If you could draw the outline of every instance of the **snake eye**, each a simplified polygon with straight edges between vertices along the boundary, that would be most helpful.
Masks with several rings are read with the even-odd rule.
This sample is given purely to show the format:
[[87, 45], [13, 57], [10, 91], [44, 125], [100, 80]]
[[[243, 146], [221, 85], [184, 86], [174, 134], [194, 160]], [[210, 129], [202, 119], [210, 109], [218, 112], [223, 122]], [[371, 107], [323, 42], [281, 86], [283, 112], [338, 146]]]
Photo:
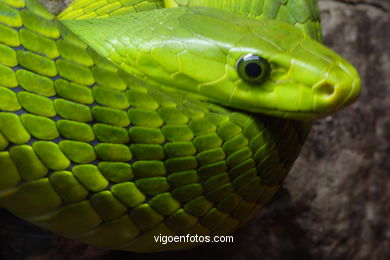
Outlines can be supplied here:
[[267, 80], [270, 74], [270, 66], [268, 62], [260, 56], [253, 54], [248, 54], [238, 59], [236, 66], [236, 70], [238, 74], [242, 79], [248, 83], [253, 85], [257, 85], [262, 83]]

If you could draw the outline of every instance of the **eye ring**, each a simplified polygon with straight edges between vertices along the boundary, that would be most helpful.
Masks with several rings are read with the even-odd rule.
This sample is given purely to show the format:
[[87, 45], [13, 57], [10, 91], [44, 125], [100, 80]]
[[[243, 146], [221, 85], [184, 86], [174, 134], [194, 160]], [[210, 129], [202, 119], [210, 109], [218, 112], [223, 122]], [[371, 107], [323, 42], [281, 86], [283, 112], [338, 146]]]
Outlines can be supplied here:
[[236, 66], [236, 70], [239, 76], [246, 82], [252, 85], [258, 85], [262, 83], [268, 79], [270, 74], [270, 66], [268, 62], [263, 58], [253, 53], [249, 53], [241, 57], [237, 62]]

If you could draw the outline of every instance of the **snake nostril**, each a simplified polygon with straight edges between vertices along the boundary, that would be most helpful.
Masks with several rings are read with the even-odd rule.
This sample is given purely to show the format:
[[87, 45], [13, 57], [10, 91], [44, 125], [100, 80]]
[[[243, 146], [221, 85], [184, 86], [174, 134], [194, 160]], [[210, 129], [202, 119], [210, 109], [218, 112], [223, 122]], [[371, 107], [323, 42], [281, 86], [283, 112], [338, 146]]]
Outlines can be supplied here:
[[335, 87], [332, 85], [328, 83], [322, 83], [322, 84], [316, 87], [316, 91], [319, 95], [332, 96], [335, 91]]

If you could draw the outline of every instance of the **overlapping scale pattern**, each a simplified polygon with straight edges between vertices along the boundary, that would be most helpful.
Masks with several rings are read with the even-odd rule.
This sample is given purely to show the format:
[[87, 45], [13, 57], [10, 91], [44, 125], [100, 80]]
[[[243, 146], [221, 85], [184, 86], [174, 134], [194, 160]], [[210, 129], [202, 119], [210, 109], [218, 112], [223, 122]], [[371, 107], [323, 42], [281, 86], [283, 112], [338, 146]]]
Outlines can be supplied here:
[[257, 117], [189, 99], [171, 93], [132, 84], [118, 69], [100, 57], [67, 31], [33, 1], [0, 1], [0, 205], [16, 215], [50, 231], [101, 247], [145, 252], [180, 249], [195, 244], [172, 244], [165, 247], [153, 241], [153, 235], [196, 234], [201, 235], [228, 234], [254, 216], [276, 191], [295, 159], [310, 127], [304, 123], [266, 117]]
[[125, 13], [132, 12], [136, 12], [160, 8], [164, 6], [163, 0], [146, 0], [142, 1], [136, 0], [82, 0], [83, 1], [75, 0], [60, 16], [61, 19], [84, 19], [93, 18], [97, 17], [102, 18], [112, 15]]
[[275, 19], [287, 22], [295, 26], [306, 33], [308, 35], [317, 40], [322, 41], [322, 34], [319, 11], [315, 0], [257, 0], [245, 1], [223, 0], [219, 1], [199, 0], [189, 0], [185, 1], [179, 0], [166, 0], [169, 6], [169, 7], [176, 6], [207, 6], [218, 9], [224, 10], [244, 16], [259, 19]]

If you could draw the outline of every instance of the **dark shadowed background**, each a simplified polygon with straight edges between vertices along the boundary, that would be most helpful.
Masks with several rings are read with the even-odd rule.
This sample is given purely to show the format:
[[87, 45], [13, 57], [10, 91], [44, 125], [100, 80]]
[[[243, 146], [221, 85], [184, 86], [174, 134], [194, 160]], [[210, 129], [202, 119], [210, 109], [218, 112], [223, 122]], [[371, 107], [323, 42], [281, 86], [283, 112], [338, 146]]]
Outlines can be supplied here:
[[[189, 251], [144, 255], [122, 252], [114, 252], [104, 251], [53, 235], [20, 220], [5, 211], [0, 211], [0, 259], [58, 260], [67, 259], [83, 260], [92, 259], [102, 260], [115, 259], [155, 259], [159, 258], [180, 259], [199, 259], [213, 257], [228, 259], [370, 259], [386, 260], [390, 258], [390, 0], [319, 0], [323, 24], [325, 43], [356, 66], [361, 74], [363, 85], [362, 93], [358, 102], [333, 116], [315, 122], [314, 126], [299, 158], [284, 183], [284, 187], [260, 215], [234, 234], [235, 242], [231, 244], [209, 244]], [[58, 12], [63, 9], [70, 0], [41, 0], [54, 11]]]

